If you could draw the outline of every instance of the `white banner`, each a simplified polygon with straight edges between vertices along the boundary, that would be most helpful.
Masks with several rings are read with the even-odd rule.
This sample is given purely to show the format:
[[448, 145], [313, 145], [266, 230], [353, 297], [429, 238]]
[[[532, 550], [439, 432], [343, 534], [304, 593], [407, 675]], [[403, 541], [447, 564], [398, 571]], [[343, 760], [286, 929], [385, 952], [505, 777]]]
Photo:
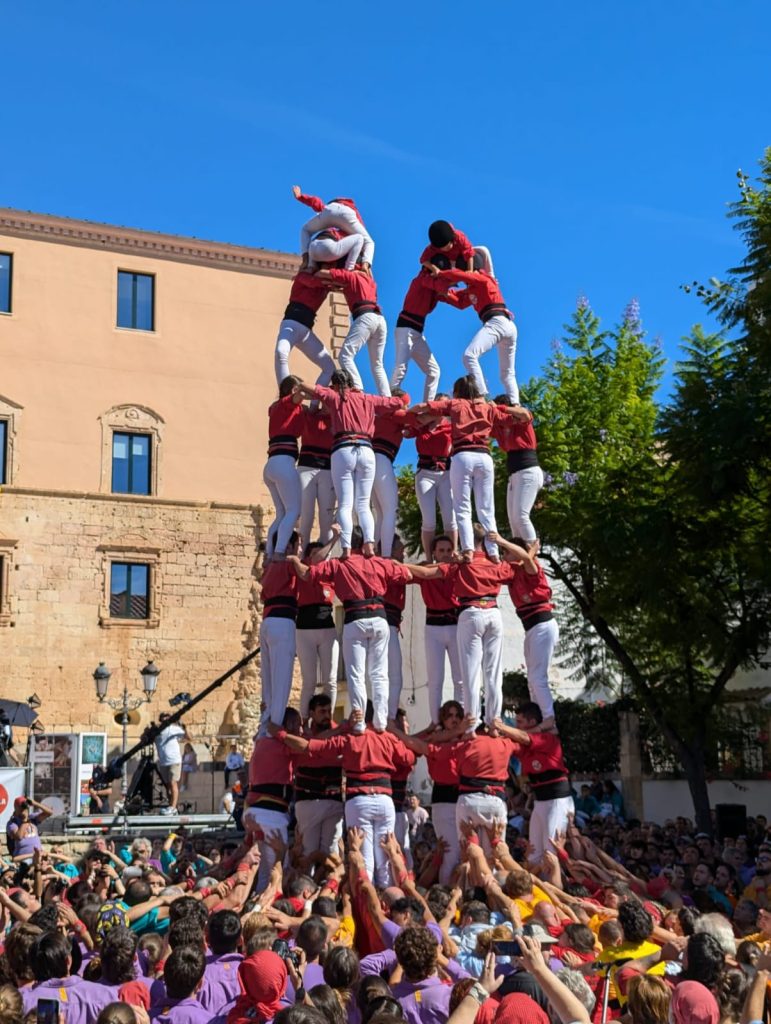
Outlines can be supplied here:
[[14, 800], [18, 797], [25, 795], [25, 770], [18, 768], [0, 768], [0, 829], [4, 832], [8, 821], [13, 813]]

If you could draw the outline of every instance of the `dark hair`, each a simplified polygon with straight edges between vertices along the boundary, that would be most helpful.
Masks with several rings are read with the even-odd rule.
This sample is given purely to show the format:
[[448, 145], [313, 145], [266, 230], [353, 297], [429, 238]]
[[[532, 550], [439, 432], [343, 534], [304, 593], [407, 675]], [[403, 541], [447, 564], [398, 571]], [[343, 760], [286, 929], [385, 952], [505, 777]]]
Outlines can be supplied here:
[[335, 990], [326, 984], [318, 984], [310, 989], [307, 994], [316, 1009], [320, 1011], [325, 1017], [327, 1024], [346, 1024], [347, 1019]]
[[451, 224], [444, 220], [438, 220], [431, 223], [428, 229], [428, 235], [431, 245], [437, 248], [441, 248], [453, 242], [455, 238], [455, 232]]
[[311, 915], [303, 921], [297, 931], [296, 938], [296, 945], [305, 952], [307, 960], [311, 961], [319, 958], [327, 945], [328, 937], [327, 927], [322, 918], [318, 916]]
[[212, 953], [219, 955], [235, 952], [238, 946], [241, 936], [241, 923], [238, 914], [231, 910], [224, 909], [212, 914], [207, 923], [207, 936]]
[[653, 929], [653, 919], [651, 915], [637, 899], [623, 902], [618, 909], [618, 919], [624, 932], [625, 941], [638, 944], [646, 940], [650, 935]]
[[191, 915], [175, 921], [170, 925], [168, 933], [168, 944], [173, 949], [187, 947], [204, 948], [204, 933], [199, 921]]
[[331, 706], [331, 699], [326, 693], [317, 693], [312, 696], [308, 704], [309, 713], [320, 707]]
[[457, 701], [452, 699], [443, 703], [440, 709], [439, 719], [441, 724], [449, 711], [454, 710], [457, 712], [461, 719], [463, 719], [465, 712], [463, 706]]
[[348, 371], [341, 369], [337, 369], [332, 373], [329, 386], [339, 391], [343, 401], [347, 400], [347, 391], [355, 387], [355, 383], [353, 377]]
[[428, 891], [426, 898], [426, 902], [433, 915], [436, 920], [441, 920], [444, 916], [451, 897], [451, 890], [447, 887], [435, 883]]
[[323, 973], [325, 982], [336, 990], [352, 989], [360, 977], [359, 964], [359, 958], [355, 950], [342, 946], [336, 946], [331, 949], [325, 958]]
[[678, 920], [684, 936], [689, 937], [694, 934], [696, 921], [700, 915], [695, 909], [688, 907], [681, 907], [678, 913]]
[[760, 945], [756, 942], [751, 940], [745, 939], [737, 947], [736, 959], [737, 963], [747, 965], [754, 965], [755, 961], [762, 951]]
[[434, 254], [431, 258], [431, 262], [437, 269], [442, 270], [451, 269], [451, 262], [449, 258], [446, 254], [440, 252]]
[[394, 949], [399, 965], [403, 968], [406, 978], [413, 983], [423, 980], [432, 974], [436, 967], [437, 962], [438, 948], [435, 936], [423, 926], [409, 926], [402, 929], [397, 936], [394, 943]]
[[297, 874], [288, 881], [283, 884], [283, 892], [287, 898], [296, 898], [301, 897], [303, 890], [308, 888], [315, 889], [315, 885], [312, 879], [306, 874]]
[[11, 970], [17, 982], [32, 981], [34, 977], [30, 959], [32, 950], [38, 938], [42, 933], [42, 929], [27, 922], [22, 922], [12, 928], [5, 941], [5, 955]]
[[291, 1006], [285, 1007], [278, 1012], [273, 1019], [274, 1024], [327, 1024], [327, 1019], [323, 1013], [314, 1006], [310, 1006], [304, 1003], [297, 1003]]
[[124, 926], [115, 926], [107, 932], [102, 941], [101, 950], [101, 975], [109, 985], [117, 985], [134, 980], [134, 960], [138, 940], [136, 934]]
[[725, 967], [718, 984], [716, 994], [722, 1020], [736, 1021], [740, 1018], [750, 981], [749, 976], [739, 967]]
[[450, 537], [446, 534], [439, 534], [435, 535], [431, 545], [431, 553], [433, 554], [438, 544], [444, 542], [448, 543], [452, 546], [452, 541]]
[[404, 896], [393, 901], [390, 908], [392, 917], [394, 913], [409, 913], [416, 922], [421, 921], [422, 917], [423, 909], [420, 903], [408, 896]]
[[311, 914], [321, 917], [334, 918], [337, 916], [337, 910], [334, 898], [319, 896], [313, 902], [311, 906]]
[[392, 993], [389, 984], [379, 975], [369, 975], [361, 978], [357, 988], [356, 999], [356, 1003], [363, 1017], [367, 1005], [374, 1000], [386, 996], [391, 996]]
[[725, 953], [719, 941], [712, 935], [702, 931], [689, 937], [686, 956], [687, 964], [681, 975], [681, 980], [690, 980], [699, 982], [708, 988], [713, 989], [717, 983], [725, 966]]
[[518, 705], [516, 709], [516, 713], [526, 718], [534, 721], [538, 724], [543, 721], [543, 715], [540, 706], [536, 703], [532, 701], [527, 701]]
[[490, 918], [490, 911], [486, 904], [478, 900], [473, 899], [463, 904], [461, 911], [461, 920], [469, 916], [472, 923], [482, 923], [489, 924]]
[[566, 894], [579, 898], [586, 898], [590, 897], [590, 892], [585, 886], [577, 882], [568, 882], [563, 887]]
[[131, 907], [137, 906], [142, 903], [150, 899], [152, 892], [150, 884], [143, 879], [133, 879], [127, 884], [123, 900]]
[[108, 1004], [101, 1009], [96, 1020], [96, 1024], [136, 1024], [136, 1017], [132, 1005], [124, 1002], [115, 1001]]
[[169, 999], [185, 999], [193, 995], [204, 974], [205, 966], [205, 958], [203, 948], [189, 947], [175, 948], [166, 960], [164, 968], [164, 981]]
[[405, 1020], [401, 1004], [391, 995], [380, 995], [370, 1000], [362, 1012], [361, 1019], [362, 1024], [368, 1024], [369, 1021], [375, 1018], [382, 1018], [400, 1020]]
[[453, 397], [461, 399], [474, 400], [483, 397], [477, 385], [471, 376], [467, 375], [459, 378], [455, 382], [453, 388]]
[[364, 538], [362, 529], [359, 525], [355, 525], [352, 529], [351, 534], [351, 549], [354, 551], [358, 551], [362, 549], [364, 544]]
[[295, 386], [302, 383], [302, 379], [294, 375], [288, 375], [279, 383], [279, 395], [281, 399], [291, 394]]
[[451, 1016], [463, 1000], [468, 994], [471, 988], [475, 983], [476, 979], [472, 977], [462, 978], [454, 983], [452, 990], [448, 1009]]
[[48, 931], [52, 932], [57, 930], [59, 920], [56, 903], [49, 903], [43, 905], [28, 918], [28, 923], [38, 926], [44, 931]]
[[69, 972], [69, 962], [71, 958], [71, 946], [69, 940], [59, 933], [44, 931], [35, 940], [30, 951], [30, 961], [35, 980], [39, 982], [66, 977]]
[[591, 929], [586, 925], [577, 923], [573, 923], [566, 926], [564, 933], [568, 939], [571, 946], [580, 953], [588, 953], [593, 951], [595, 942], [594, 935]]

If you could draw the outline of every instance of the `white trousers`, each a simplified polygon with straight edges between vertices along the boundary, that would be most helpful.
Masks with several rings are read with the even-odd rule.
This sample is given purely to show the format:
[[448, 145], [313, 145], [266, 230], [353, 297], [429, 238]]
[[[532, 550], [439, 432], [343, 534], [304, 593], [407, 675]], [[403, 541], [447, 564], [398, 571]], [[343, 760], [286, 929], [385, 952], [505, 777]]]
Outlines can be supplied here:
[[388, 719], [395, 719], [398, 709], [403, 686], [402, 655], [400, 640], [399, 628], [389, 624], [388, 658], [389, 695], [388, 708]]
[[385, 839], [388, 833], [394, 832], [395, 822], [395, 811], [393, 802], [390, 796], [379, 794], [354, 796], [345, 802], [345, 822], [347, 828], [360, 828], [364, 834], [362, 853], [368, 875], [377, 887], [384, 888], [393, 884], [390, 863], [380, 844], [381, 839]]
[[274, 552], [285, 553], [291, 536], [301, 512], [301, 485], [294, 456], [280, 454], [271, 456], [267, 459], [263, 472], [263, 479], [270, 493], [275, 509], [275, 518], [268, 531], [267, 550], [269, 554]]
[[293, 619], [270, 616], [263, 619], [260, 626], [260, 662], [262, 686], [262, 701], [267, 707], [261, 717], [259, 735], [266, 736], [268, 720], [280, 726], [289, 703], [296, 647], [296, 625]]
[[424, 401], [430, 401], [434, 399], [437, 393], [440, 374], [439, 364], [433, 355], [423, 334], [415, 328], [405, 327], [397, 327], [394, 334], [395, 342], [395, 363], [391, 378], [391, 387], [399, 386], [406, 374], [410, 359], [414, 360], [425, 375]]
[[439, 471], [422, 469], [417, 471], [415, 478], [415, 491], [421, 514], [422, 530], [427, 531], [436, 531], [436, 505], [439, 504], [444, 531], [457, 529], [456, 519], [449, 471]]
[[544, 719], [554, 716], [554, 706], [549, 684], [549, 669], [554, 650], [559, 639], [559, 631], [557, 621], [552, 619], [537, 624], [526, 630], [524, 640], [524, 654], [530, 699], [539, 705]]
[[368, 349], [371, 370], [377, 392], [381, 396], [390, 397], [391, 393], [383, 361], [387, 336], [387, 327], [385, 319], [382, 315], [374, 312], [367, 312], [353, 319], [348, 333], [342, 345], [339, 355], [339, 361], [341, 368], [349, 372], [354, 380], [354, 386], [363, 390], [363, 384], [354, 357], [366, 343]]
[[340, 542], [343, 548], [350, 548], [353, 523], [352, 513], [355, 506], [359, 525], [362, 530], [365, 543], [375, 542], [374, 522], [370, 502], [375, 474], [375, 455], [371, 447], [364, 445], [347, 445], [333, 452], [331, 456], [331, 472], [338, 504], [337, 517], [341, 530]]
[[367, 689], [365, 680], [369, 679], [374, 713], [373, 725], [380, 731], [387, 727], [389, 695], [388, 688], [388, 663], [389, 627], [385, 618], [367, 617], [343, 624], [342, 649], [348, 685], [349, 697], [352, 710], [366, 711]]
[[301, 507], [299, 529], [303, 545], [310, 541], [317, 507], [318, 509], [318, 535], [322, 543], [327, 543], [332, 537], [331, 528], [334, 518], [336, 500], [331, 470], [311, 467], [297, 466], [297, 472], [299, 477], [301, 494]]
[[456, 820], [456, 804], [438, 803], [431, 805], [431, 817], [437, 837], [443, 840], [447, 845], [439, 872], [439, 885], [449, 885], [454, 871], [461, 861], [458, 826]]
[[547, 851], [553, 852], [553, 848], [549, 840], [556, 839], [557, 834], [567, 832], [568, 822], [568, 816], [573, 813], [574, 807], [573, 798], [569, 796], [551, 800], [539, 801], [534, 802], [529, 824], [529, 841], [533, 848], [532, 862], [535, 863], [543, 859], [543, 855]]
[[536, 539], [537, 534], [530, 517], [530, 513], [540, 490], [543, 486], [544, 480], [543, 472], [540, 465], [523, 469], [510, 474], [507, 489], [507, 510], [510, 527], [513, 537], [520, 537], [528, 541], [532, 541]]
[[408, 870], [412, 870], [413, 864], [413, 860], [411, 852], [409, 823], [406, 811], [395, 811], [395, 821], [394, 834], [403, 852], [406, 865]]
[[[460, 546], [463, 551], [473, 550], [474, 546], [472, 515], [472, 492], [479, 523], [483, 526], [486, 532], [497, 531], [494, 501], [494, 470], [492, 458], [488, 452], [462, 451], [452, 456], [450, 468], [450, 477], [459, 533]], [[489, 554], [497, 556], [497, 545], [486, 545]]]
[[375, 541], [380, 544], [382, 557], [390, 557], [396, 528], [398, 505], [398, 486], [392, 462], [383, 454], [375, 453], [375, 472], [372, 490], [372, 501], [375, 525]]
[[485, 852], [488, 856], [491, 851], [487, 829], [492, 827], [496, 822], [506, 823], [506, 806], [503, 800], [497, 796], [480, 793], [460, 794], [456, 807], [456, 827], [459, 833], [461, 823], [467, 821], [480, 828], [479, 838]]
[[284, 319], [281, 323], [275, 349], [275, 372], [279, 387], [283, 379], [290, 375], [289, 364], [289, 356], [292, 348], [296, 348], [320, 368], [320, 373], [316, 381], [318, 385], [327, 385], [335, 369], [335, 365], [331, 355], [312, 329], [292, 319]]
[[300, 253], [309, 253], [310, 242], [313, 235], [330, 228], [337, 228], [347, 234], [356, 234], [362, 236], [364, 245], [361, 254], [362, 261], [372, 264], [374, 252], [374, 242], [352, 208], [344, 204], [332, 202], [325, 205], [324, 209], [306, 222], [301, 229], [300, 244]]
[[463, 609], [459, 616], [457, 628], [457, 641], [464, 692], [463, 705], [466, 713], [479, 720], [481, 699], [479, 674], [481, 669], [484, 682], [485, 702], [485, 721], [490, 725], [502, 712], [502, 649], [503, 631], [501, 614], [498, 608], [471, 608]]
[[308, 716], [308, 703], [320, 684], [322, 692], [331, 699], [333, 712], [336, 704], [339, 649], [337, 631], [333, 628], [296, 629], [296, 648], [302, 679], [301, 699], [300, 704], [302, 717]]
[[277, 832], [284, 844], [288, 846], [288, 836], [289, 814], [257, 807], [249, 807], [244, 812], [242, 821], [246, 832], [255, 832], [262, 833], [263, 838], [256, 840], [261, 854], [256, 885], [256, 892], [262, 892], [267, 887], [272, 868], [276, 862], [276, 851], [263, 839], [268, 833]]
[[479, 357], [497, 346], [499, 359], [500, 378], [508, 398], [515, 404], [519, 404], [519, 391], [515, 374], [515, 358], [517, 338], [517, 329], [512, 320], [504, 316], [495, 316], [482, 325], [465, 350], [463, 356], [463, 362], [468, 374], [472, 376], [482, 395], [487, 394], [488, 388], [480, 367]]
[[329, 238], [315, 238], [310, 242], [308, 250], [308, 269], [313, 270], [320, 263], [335, 262], [344, 257], [346, 258], [345, 269], [349, 271], [353, 270], [360, 255], [364, 244], [364, 237], [359, 234], [350, 234], [339, 239]]
[[449, 658], [451, 676], [453, 685], [453, 698], [462, 704], [464, 699], [463, 677], [457, 639], [457, 625], [426, 625], [424, 630], [425, 654], [430, 716], [432, 722], [439, 723], [440, 710], [443, 702], [443, 693], [445, 674], [445, 655]]
[[325, 799], [296, 801], [294, 807], [297, 825], [302, 837], [303, 855], [309, 856], [317, 851], [327, 855], [338, 855], [338, 844], [342, 836], [343, 812], [343, 802]]

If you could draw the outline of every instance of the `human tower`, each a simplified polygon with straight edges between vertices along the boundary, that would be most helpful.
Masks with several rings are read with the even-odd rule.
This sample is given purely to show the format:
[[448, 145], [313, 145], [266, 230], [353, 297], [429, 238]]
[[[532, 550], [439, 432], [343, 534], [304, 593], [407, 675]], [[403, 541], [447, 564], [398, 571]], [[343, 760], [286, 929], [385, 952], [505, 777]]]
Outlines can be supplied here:
[[[531, 413], [520, 405], [515, 371], [516, 327], [494, 274], [491, 254], [445, 220], [434, 221], [395, 327], [396, 362], [389, 381], [383, 362], [387, 333], [373, 272], [374, 243], [352, 198], [323, 201], [294, 187], [294, 196], [315, 212], [301, 228], [302, 266], [294, 278], [276, 343], [275, 364], [279, 396], [269, 409], [269, 445], [264, 477], [277, 511], [268, 533], [262, 589], [261, 663], [263, 714], [250, 770], [247, 824], [260, 832], [286, 829], [291, 799], [309, 851], [333, 846], [341, 826], [343, 791], [347, 824], [365, 831], [365, 854], [374, 868], [387, 869], [378, 852], [377, 835], [394, 829], [394, 791], [401, 776], [404, 786], [417, 754], [426, 755], [435, 785], [434, 818], [454, 865], [461, 821], [506, 820], [502, 796], [509, 756], [516, 750], [524, 765], [530, 759], [530, 784], [543, 811], [531, 825], [531, 841], [546, 850], [549, 836], [566, 823], [571, 793], [555, 724], [547, 673], [558, 635], [549, 584], [537, 559], [538, 541], [530, 514], [543, 481]], [[426, 606], [425, 643], [431, 725], [421, 737], [408, 737], [401, 707], [402, 667], [399, 630], [408, 585], [419, 585]], [[452, 395], [438, 393], [440, 368], [426, 337], [426, 320], [440, 301], [461, 310], [472, 306], [481, 323], [462, 356], [466, 374], [455, 381]], [[530, 697], [516, 731], [502, 724], [502, 621], [496, 598], [506, 584], [525, 630], [525, 656]], [[425, 562], [406, 565], [396, 528], [398, 492], [393, 464], [404, 437], [415, 437], [418, 460], [415, 481]], [[314, 331], [316, 313], [331, 290], [343, 292], [352, 321], [339, 355], [339, 367]], [[339, 651], [332, 606], [336, 596], [344, 608], [342, 648], [352, 715], [347, 727], [332, 731], [329, 709], [334, 707]], [[507, 513], [513, 541], [498, 535], [491, 439], [507, 454]], [[503, 393], [490, 401], [479, 357], [497, 348]], [[425, 375], [423, 402], [413, 405], [400, 386], [412, 358]], [[320, 368], [316, 383], [309, 385], [289, 372], [289, 355], [296, 347]], [[365, 393], [355, 358], [366, 345], [378, 394]], [[295, 654], [299, 657], [302, 685], [299, 713], [288, 708]], [[450, 665], [455, 699], [442, 703], [446, 658]], [[261, 870], [271, 870], [269, 846]], [[437, 534], [437, 504], [444, 531]], [[329, 557], [339, 541], [341, 557]], [[472, 494], [478, 523], [472, 523]]]

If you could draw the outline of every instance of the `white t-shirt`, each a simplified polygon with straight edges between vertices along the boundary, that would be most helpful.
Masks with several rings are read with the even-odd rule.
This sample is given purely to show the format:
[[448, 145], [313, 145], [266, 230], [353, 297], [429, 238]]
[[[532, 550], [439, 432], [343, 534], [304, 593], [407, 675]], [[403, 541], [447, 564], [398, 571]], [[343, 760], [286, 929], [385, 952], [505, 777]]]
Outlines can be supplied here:
[[185, 730], [179, 725], [175, 723], [168, 726], [160, 732], [155, 741], [158, 752], [158, 765], [166, 766], [174, 764], [181, 764], [182, 758], [179, 742], [179, 737], [185, 736]]

